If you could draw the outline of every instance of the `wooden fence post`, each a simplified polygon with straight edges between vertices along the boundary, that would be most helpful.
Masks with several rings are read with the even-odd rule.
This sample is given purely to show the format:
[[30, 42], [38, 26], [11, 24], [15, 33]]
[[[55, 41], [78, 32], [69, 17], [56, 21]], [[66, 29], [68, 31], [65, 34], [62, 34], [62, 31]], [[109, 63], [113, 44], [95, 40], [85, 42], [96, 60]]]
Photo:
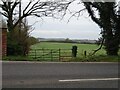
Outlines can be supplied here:
[[51, 61], [53, 61], [52, 49], [51, 48], [51, 53], [50, 51], [51, 57]]
[[61, 49], [59, 49], [59, 62], [61, 59]]
[[36, 55], [36, 48], [35, 51], [35, 60], [37, 58]]
[[44, 48], [42, 49], [43, 51], [43, 56], [42, 54], [43, 57], [43, 61], [44, 59]]

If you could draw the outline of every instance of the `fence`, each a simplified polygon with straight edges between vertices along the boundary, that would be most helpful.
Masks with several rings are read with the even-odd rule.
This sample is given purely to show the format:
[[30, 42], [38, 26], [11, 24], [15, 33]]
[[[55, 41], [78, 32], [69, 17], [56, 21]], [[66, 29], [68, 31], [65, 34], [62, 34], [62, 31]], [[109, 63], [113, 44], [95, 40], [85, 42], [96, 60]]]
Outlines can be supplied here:
[[72, 50], [70, 49], [31, 49], [28, 55], [30, 57], [37, 60], [43, 60], [56, 61], [67, 61], [71, 59], [72, 57]]

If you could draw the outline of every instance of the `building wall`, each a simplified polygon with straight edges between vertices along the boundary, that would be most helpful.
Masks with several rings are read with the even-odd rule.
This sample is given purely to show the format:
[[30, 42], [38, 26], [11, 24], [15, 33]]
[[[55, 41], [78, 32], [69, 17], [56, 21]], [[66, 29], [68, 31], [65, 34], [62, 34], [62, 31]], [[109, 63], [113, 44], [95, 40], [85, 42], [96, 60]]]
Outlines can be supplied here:
[[7, 29], [6, 28], [2, 28], [2, 56], [6, 56], [7, 54]]

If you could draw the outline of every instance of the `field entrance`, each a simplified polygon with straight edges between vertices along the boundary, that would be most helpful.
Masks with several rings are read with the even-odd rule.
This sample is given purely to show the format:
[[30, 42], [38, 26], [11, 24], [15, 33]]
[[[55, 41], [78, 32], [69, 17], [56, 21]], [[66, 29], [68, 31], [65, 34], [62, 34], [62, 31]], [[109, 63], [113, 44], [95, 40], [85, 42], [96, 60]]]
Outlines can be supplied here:
[[42, 48], [44, 49], [31, 49], [28, 56], [36, 60], [40, 60], [39, 61], [41, 60], [44, 61], [42, 60], [47, 61], [69, 61], [72, 57], [72, 50], [70, 49], [46, 49]]
[[[72, 48], [73, 46], [77, 46], [77, 54], [76, 58], [79, 59], [77, 58], [82, 59], [84, 59], [90, 56], [91, 54], [91, 52], [92, 54], [94, 49], [95, 51], [98, 47], [98, 45], [94, 44], [87, 44], [71, 43], [66, 43], [50, 42], [42, 42], [31, 46], [31, 49], [29, 53], [28, 58], [29, 56], [31, 60], [46, 61], [71, 61], [72, 58], [72, 60], [76, 59], [72, 57]], [[103, 50], [102, 48], [100, 51], [95, 54], [95, 56], [104, 55], [106, 55], [105, 52], [104, 48]], [[86, 57], [85, 57], [84, 53], [86, 50]]]

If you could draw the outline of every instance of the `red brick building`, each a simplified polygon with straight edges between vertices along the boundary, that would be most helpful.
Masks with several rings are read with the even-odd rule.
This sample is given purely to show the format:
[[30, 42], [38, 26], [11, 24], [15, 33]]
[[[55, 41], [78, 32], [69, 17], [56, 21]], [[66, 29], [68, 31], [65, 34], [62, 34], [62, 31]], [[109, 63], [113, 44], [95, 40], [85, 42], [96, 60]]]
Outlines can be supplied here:
[[2, 56], [6, 56], [7, 54], [7, 28], [2, 28]]

